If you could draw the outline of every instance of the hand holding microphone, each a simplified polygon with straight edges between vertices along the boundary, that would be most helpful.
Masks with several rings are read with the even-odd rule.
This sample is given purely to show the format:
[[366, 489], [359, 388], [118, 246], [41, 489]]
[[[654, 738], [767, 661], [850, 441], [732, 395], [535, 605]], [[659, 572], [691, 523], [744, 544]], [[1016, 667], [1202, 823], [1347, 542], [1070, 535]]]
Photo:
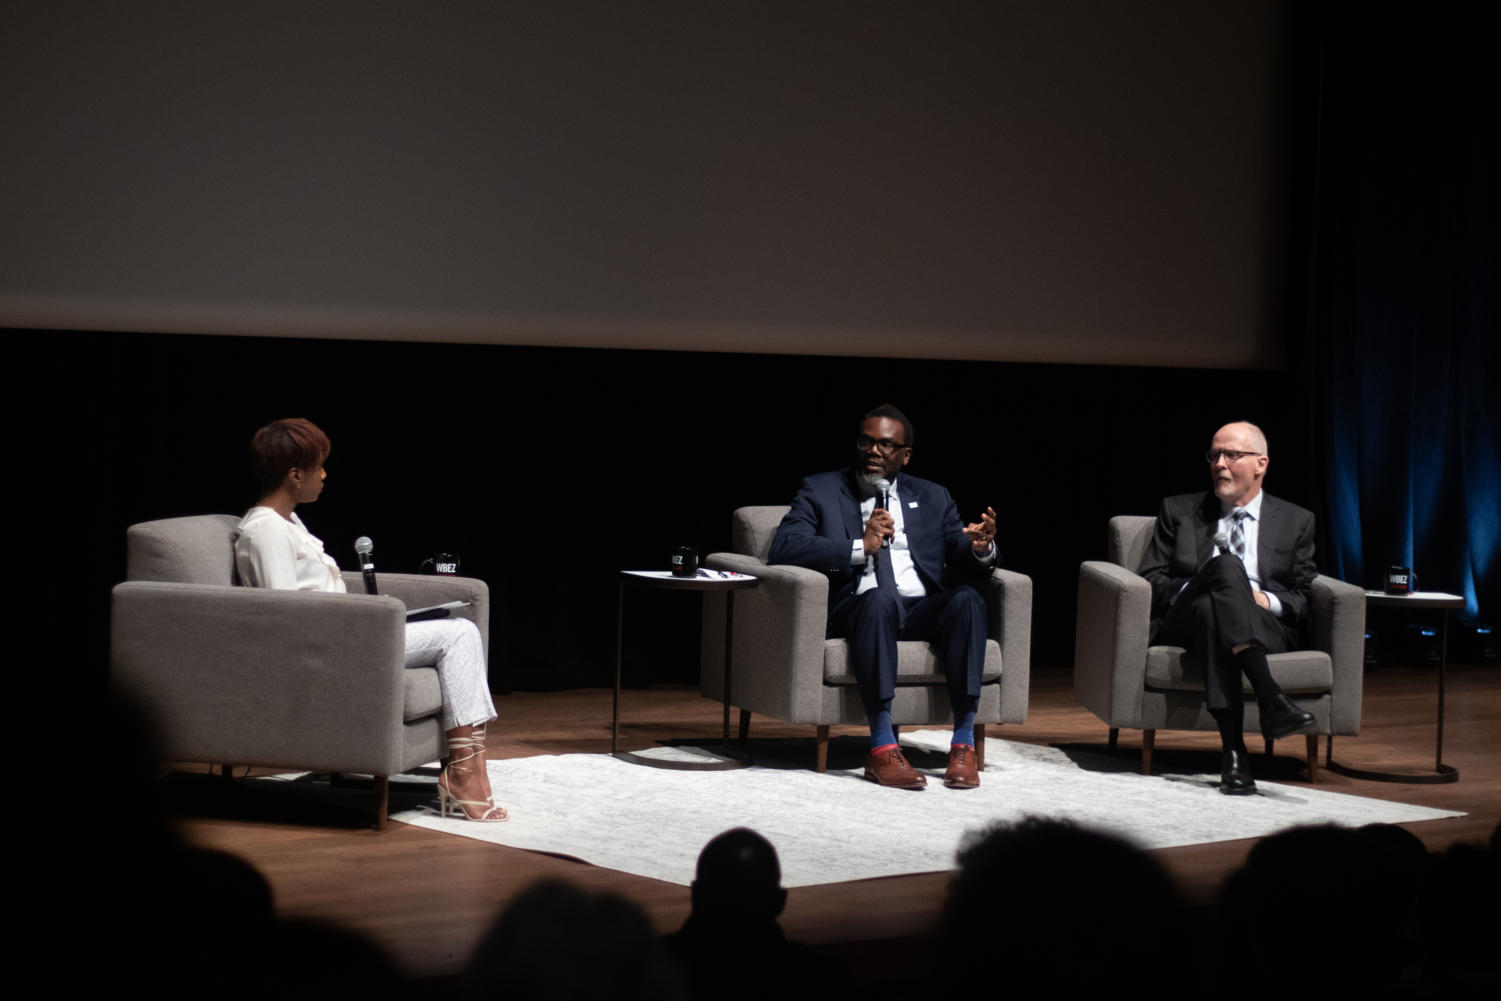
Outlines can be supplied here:
[[891, 538], [895, 530], [895, 523], [887, 508], [890, 482], [881, 478], [874, 485], [877, 493], [875, 505], [870, 518], [866, 523], [863, 542], [863, 549], [867, 555], [873, 554], [877, 549], [889, 547]]

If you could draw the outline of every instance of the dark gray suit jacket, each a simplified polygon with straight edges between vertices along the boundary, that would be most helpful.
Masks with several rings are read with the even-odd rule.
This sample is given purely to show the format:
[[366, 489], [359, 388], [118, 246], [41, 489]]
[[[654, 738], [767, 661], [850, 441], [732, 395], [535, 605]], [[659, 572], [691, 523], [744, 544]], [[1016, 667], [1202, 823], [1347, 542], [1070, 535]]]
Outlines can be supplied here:
[[[1137, 572], [1152, 585], [1153, 632], [1184, 584], [1213, 557], [1215, 531], [1220, 517], [1220, 501], [1211, 491], [1167, 497], [1162, 503], [1152, 538]], [[1257, 558], [1262, 590], [1277, 596], [1282, 605], [1281, 622], [1301, 632], [1308, 616], [1308, 590], [1317, 572], [1314, 560], [1314, 516], [1309, 510], [1264, 494], [1259, 527]]]

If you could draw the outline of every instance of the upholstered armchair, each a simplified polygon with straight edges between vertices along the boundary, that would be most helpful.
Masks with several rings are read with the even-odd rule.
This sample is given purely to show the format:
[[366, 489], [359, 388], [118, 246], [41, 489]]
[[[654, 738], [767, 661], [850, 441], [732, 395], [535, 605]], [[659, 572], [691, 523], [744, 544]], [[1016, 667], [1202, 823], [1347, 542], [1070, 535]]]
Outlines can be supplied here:
[[111, 607], [111, 673], [113, 682], [152, 713], [167, 760], [280, 767], [374, 776], [378, 828], [387, 822], [389, 776], [444, 757], [446, 745], [439, 718], [441, 698], [436, 669], [403, 667], [405, 609], [463, 600], [488, 646], [488, 588], [483, 581], [466, 578], [381, 573], [377, 581], [382, 595], [366, 595], [359, 573], [344, 575], [351, 594], [275, 591], [237, 586], [232, 533], [239, 519], [231, 515], [206, 515], [140, 523], [127, 529], [127, 581], [113, 588]]
[[[844, 639], [826, 640], [828, 580], [824, 574], [800, 567], [765, 563], [773, 536], [788, 506], [741, 507], [733, 515], [732, 552], [710, 554], [705, 566], [753, 575], [760, 581], [757, 589], [740, 591], [733, 602], [731, 704], [740, 708], [740, 737], [746, 738], [751, 713], [816, 727], [818, 772], [826, 769], [830, 726], [867, 723]], [[985, 596], [989, 613], [989, 638], [976, 724], [977, 758], [982, 769], [985, 725], [1024, 722], [1028, 706], [1032, 583], [1028, 576], [996, 568], [988, 578]], [[953, 721], [944, 676], [928, 643], [903, 641], [898, 646], [898, 686], [891, 710], [894, 725], [944, 724]], [[711, 592], [705, 594], [700, 687], [705, 698], [722, 699], [725, 597]]]
[[[1110, 748], [1115, 748], [1120, 728], [1142, 729], [1142, 772], [1149, 775], [1156, 730], [1217, 730], [1207, 706], [1203, 665], [1195, 655], [1175, 646], [1148, 646], [1152, 587], [1136, 573], [1151, 538], [1156, 519], [1149, 516], [1117, 516], [1109, 521], [1109, 560], [1083, 562], [1079, 575], [1074, 678], [1074, 696], [1108, 725]], [[1305, 737], [1310, 782], [1317, 780], [1317, 736], [1352, 735], [1359, 733], [1363, 679], [1364, 595], [1361, 588], [1320, 574], [1311, 585], [1308, 649], [1268, 655], [1272, 676], [1298, 706], [1315, 714], [1317, 731]], [[1259, 712], [1254, 697], [1246, 700], [1244, 727], [1249, 734], [1259, 731]], [[1267, 754], [1272, 754], [1272, 741], [1266, 741]]]

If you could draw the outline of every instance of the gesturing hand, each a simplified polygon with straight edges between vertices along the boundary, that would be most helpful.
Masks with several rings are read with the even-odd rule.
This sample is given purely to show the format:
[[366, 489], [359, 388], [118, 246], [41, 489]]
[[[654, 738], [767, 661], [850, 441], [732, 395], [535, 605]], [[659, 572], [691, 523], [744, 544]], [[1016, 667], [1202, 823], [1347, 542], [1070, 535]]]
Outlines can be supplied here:
[[988, 506], [979, 522], [966, 525], [964, 531], [971, 539], [973, 553], [978, 556], [983, 556], [988, 552], [995, 535], [996, 527], [994, 508]]
[[871, 555], [881, 548], [883, 540], [891, 538], [894, 534], [894, 521], [889, 511], [882, 509], [875, 509], [866, 524], [863, 539], [863, 550], [867, 556]]

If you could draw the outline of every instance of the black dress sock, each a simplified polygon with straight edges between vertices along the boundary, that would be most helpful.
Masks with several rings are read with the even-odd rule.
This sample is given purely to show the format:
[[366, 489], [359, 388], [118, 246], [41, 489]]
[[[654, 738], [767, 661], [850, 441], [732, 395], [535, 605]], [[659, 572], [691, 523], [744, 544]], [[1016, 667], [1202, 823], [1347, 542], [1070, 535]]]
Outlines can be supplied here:
[[1249, 754], [1243, 739], [1242, 712], [1237, 709], [1218, 709], [1210, 710], [1216, 721], [1222, 742], [1222, 748], [1226, 750], [1236, 750]]
[[1265, 650], [1253, 645], [1247, 647], [1237, 655], [1237, 664], [1250, 683], [1260, 705], [1264, 705], [1276, 695], [1281, 694], [1281, 690], [1271, 676]]

